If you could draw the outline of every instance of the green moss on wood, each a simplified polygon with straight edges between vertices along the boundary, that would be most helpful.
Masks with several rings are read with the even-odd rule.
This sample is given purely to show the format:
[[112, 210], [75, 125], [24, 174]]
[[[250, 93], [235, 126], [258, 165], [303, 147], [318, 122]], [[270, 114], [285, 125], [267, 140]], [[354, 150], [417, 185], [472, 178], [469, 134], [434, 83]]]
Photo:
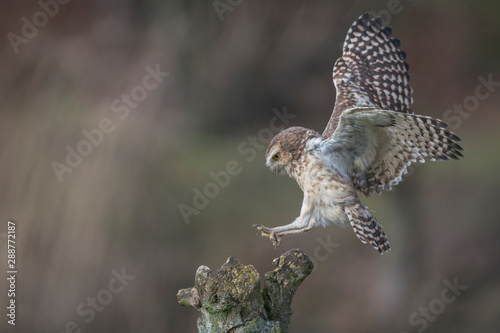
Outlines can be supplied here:
[[198, 332], [209, 333], [222, 332], [241, 333], [246, 332], [283, 333], [287, 332], [291, 313], [291, 302], [297, 288], [308, 275], [312, 272], [313, 264], [301, 250], [295, 249], [289, 251], [273, 262], [277, 265], [276, 269], [265, 274], [264, 288], [261, 292], [259, 274], [252, 265], [243, 266], [235, 257], [230, 257], [222, 267], [215, 273], [205, 266], [200, 266], [195, 274], [195, 287], [181, 290], [177, 294], [179, 305], [193, 307], [201, 311], [201, 316], [198, 320]]

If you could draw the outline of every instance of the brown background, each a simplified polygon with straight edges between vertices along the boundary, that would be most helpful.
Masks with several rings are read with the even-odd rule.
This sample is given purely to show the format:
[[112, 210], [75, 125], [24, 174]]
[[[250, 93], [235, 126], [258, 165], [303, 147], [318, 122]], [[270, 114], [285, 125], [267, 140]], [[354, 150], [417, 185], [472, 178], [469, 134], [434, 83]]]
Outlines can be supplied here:
[[[61, 8], [16, 54], [6, 34], [21, 34], [23, 16], [31, 20], [41, 8], [36, 1], [1, 2], [0, 14], [0, 233], [5, 233], [7, 219], [17, 220], [18, 268], [17, 294], [18, 314], [16, 332], [62, 332], [67, 322], [74, 321], [83, 332], [196, 332], [197, 311], [177, 305], [176, 290], [193, 286], [195, 269], [203, 263], [215, 270], [232, 254], [246, 264], [253, 264], [261, 274], [272, 269], [271, 260], [290, 248], [300, 247], [317, 262], [316, 271], [305, 281], [294, 298], [291, 332], [412, 332], [424, 325], [411, 326], [409, 316], [438, 299], [447, 279], [469, 287], [426, 326], [425, 332], [498, 332], [500, 328], [499, 155], [500, 87], [496, 87], [476, 108], [458, 113], [449, 110], [454, 104], [473, 103], [480, 76], [499, 82], [500, 8], [499, 1], [401, 1], [398, 7], [393, 1], [233, 1], [234, 6], [220, 18], [212, 1], [72, 1]], [[256, 150], [256, 158], [239, 153], [238, 146], [270, 125], [273, 107], [297, 115], [289, 125], [300, 125], [322, 131], [333, 107], [335, 95], [330, 73], [350, 24], [365, 11], [395, 13], [385, 17], [407, 53], [414, 90], [414, 112], [448, 120], [463, 139], [465, 159], [458, 162], [429, 163], [414, 169], [411, 176], [392, 192], [364, 200], [384, 226], [393, 250], [383, 257], [359, 241], [349, 228], [317, 228], [307, 234], [286, 238], [277, 249], [258, 235], [251, 224], [274, 226], [291, 222], [298, 215], [303, 194], [293, 180], [271, 174], [264, 166], [263, 150]], [[195, 188], [201, 189], [212, 180], [208, 173], [223, 171], [230, 160], [238, 161], [242, 171], [186, 225], [178, 206], [192, 203]], [[67, 145], [74, 149], [83, 138], [82, 130], [94, 130], [105, 117], [116, 127], [60, 183], [50, 163], [64, 163]], [[157, 67], [171, 74], [122, 120], [111, 109], [113, 101], [142, 83], [147, 67]], [[75, 311], [89, 297], [95, 297], [123, 267], [134, 279], [88, 324]], [[7, 284], [0, 278], [0, 308], [5, 309]], [[0, 271], [6, 271], [6, 242], [2, 238]], [[330, 254], [320, 245], [328, 240], [337, 245]], [[2, 309], [0, 328], [8, 327]]]

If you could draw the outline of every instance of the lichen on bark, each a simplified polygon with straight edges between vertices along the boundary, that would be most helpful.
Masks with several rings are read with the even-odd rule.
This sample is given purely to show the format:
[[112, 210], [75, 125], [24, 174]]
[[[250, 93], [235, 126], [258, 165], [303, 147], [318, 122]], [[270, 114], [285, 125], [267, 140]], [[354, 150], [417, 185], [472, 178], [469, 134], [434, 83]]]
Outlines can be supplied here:
[[290, 306], [296, 290], [301, 283], [313, 271], [313, 264], [301, 249], [292, 249], [273, 261], [277, 266], [274, 270], [265, 274], [264, 289], [261, 290], [259, 274], [252, 265], [243, 266], [235, 257], [229, 257], [225, 264], [215, 273], [205, 266], [200, 266], [196, 273], [194, 287], [180, 290], [177, 295], [179, 305], [193, 307], [199, 310], [201, 315], [197, 322], [199, 333], [258, 333], [287, 333], [292, 311]]

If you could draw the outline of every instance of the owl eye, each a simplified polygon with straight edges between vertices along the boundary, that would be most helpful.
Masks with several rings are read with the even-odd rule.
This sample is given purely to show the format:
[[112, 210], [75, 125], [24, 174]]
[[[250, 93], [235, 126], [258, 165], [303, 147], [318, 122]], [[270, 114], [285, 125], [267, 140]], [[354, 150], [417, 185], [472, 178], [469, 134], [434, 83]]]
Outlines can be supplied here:
[[280, 159], [280, 154], [278, 153], [276, 153], [272, 158], [277, 161]]

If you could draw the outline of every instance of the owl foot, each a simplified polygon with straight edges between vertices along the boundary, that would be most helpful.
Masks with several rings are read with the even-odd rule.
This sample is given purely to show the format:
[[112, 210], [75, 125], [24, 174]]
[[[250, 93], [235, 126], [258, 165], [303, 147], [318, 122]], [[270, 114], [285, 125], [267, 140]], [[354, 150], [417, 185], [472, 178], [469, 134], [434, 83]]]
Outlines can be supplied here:
[[278, 235], [276, 233], [272, 228], [270, 228], [257, 224], [253, 225], [261, 232], [261, 236], [264, 237], [269, 238], [275, 247], [277, 247], [281, 242], [281, 237]]

